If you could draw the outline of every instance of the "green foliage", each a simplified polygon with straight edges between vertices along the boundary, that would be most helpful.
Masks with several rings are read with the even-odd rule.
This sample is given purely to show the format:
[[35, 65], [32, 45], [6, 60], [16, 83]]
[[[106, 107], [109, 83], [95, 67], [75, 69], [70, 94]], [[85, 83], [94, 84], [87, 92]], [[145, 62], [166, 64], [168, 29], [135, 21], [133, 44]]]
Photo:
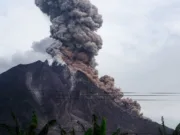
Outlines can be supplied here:
[[37, 133], [34, 131], [37, 129], [38, 125], [38, 120], [36, 115], [34, 111], [33, 113], [30, 124], [28, 127], [28, 129], [22, 129], [16, 116], [12, 111], [11, 114], [11, 115], [15, 123], [15, 127], [10, 126], [7, 124], [0, 124], [0, 128], [6, 129], [8, 131], [9, 135], [47, 135], [49, 130], [49, 128], [53, 127], [56, 123], [56, 120], [52, 120], [47, 123], [40, 131], [41, 132]]
[[67, 132], [63, 129], [61, 129], [61, 133], [60, 131], [61, 135], [67, 135]]
[[[84, 132], [84, 135], [106, 135], [106, 119], [104, 118], [102, 119], [101, 124], [98, 124], [98, 119], [96, 115], [93, 115], [92, 118], [92, 128], [90, 128], [86, 130], [84, 126], [80, 123], [78, 121], [78, 123], [82, 128]], [[68, 133], [60, 126], [61, 135], [70, 135], [68, 134], [72, 135], [75, 135], [75, 133], [74, 129]], [[117, 131], [112, 134], [113, 135], [120, 135], [120, 129], [117, 130]]]
[[[40, 131], [38, 134], [36, 131], [38, 127], [38, 119], [35, 113], [36, 112], [33, 112], [30, 123], [27, 129], [22, 129], [18, 120], [16, 116], [12, 111], [11, 114], [11, 115], [15, 124], [15, 126], [11, 126], [7, 124], [3, 124], [5, 123], [0, 124], [0, 129], [5, 129], [8, 131], [9, 135], [48, 135], [49, 129], [56, 125], [56, 120], [52, 120], [48, 121]], [[96, 115], [93, 115], [92, 118], [92, 128], [90, 128], [86, 130], [84, 126], [80, 123], [79, 123], [83, 129], [84, 135], [106, 135], [106, 119], [104, 118], [103, 117], [100, 124], [98, 123], [98, 119]], [[168, 135], [166, 129], [166, 128], [163, 116], [161, 119], [162, 123], [162, 127], [159, 128], [160, 135]], [[69, 132], [66, 132], [60, 125], [60, 135], [76, 135], [76, 133], [74, 129]], [[180, 123], [179, 123], [173, 132], [172, 135], [180, 135]], [[111, 134], [114, 135], [128, 135], [128, 133], [121, 133], [121, 131], [122, 130], [118, 129], [116, 131]]]
[[[0, 128], [6, 129], [8, 131], [9, 135], [48, 135], [48, 130], [56, 124], [56, 120], [52, 120], [48, 122], [45, 125], [40, 131], [39, 133], [36, 133], [36, 129], [38, 128], [38, 119], [35, 113], [36, 112], [33, 112], [30, 123], [27, 129], [22, 129], [18, 120], [16, 116], [12, 111], [11, 114], [11, 115], [15, 123], [15, 127], [10, 126], [6, 124], [0, 124]], [[106, 119], [104, 118], [102, 119], [101, 124], [98, 124], [98, 119], [96, 115], [93, 115], [92, 123], [93, 127], [86, 130], [85, 131], [85, 127], [81, 124], [80, 124], [84, 132], [84, 135], [106, 135]], [[72, 131], [68, 132], [66, 132], [60, 125], [60, 134], [63, 135], [75, 135], [75, 130], [73, 129]], [[112, 134], [113, 135], [120, 135], [120, 129], [117, 130], [117, 131]], [[176, 134], [175, 134], [173, 135], [178, 135]]]
[[90, 128], [86, 131], [85, 131], [84, 135], [93, 135], [93, 130], [94, 129]]
[[11, 115], [15, 123], [15, 131], [17, 135], [21, 135], [23, 131], [22, 131], [18, 120], [13, 112], [11, 112]]
[[[165, 122], [164, 123], [164, 118], [163, 117], [161, 118], [162, 124], [162, 128], [159, 128], [160, 135], [168, 135], [166, 131]], [[180, 122], [176, 127], [172, 134], [173, 135], [180, 135]]]
[[175, 129], [172, 135], [180, 135], [180, 122]]
[[53, 127], [56, 123], [56, 120], [52, 120], [50, 121], [43, 127], [38, 135], [47, 135], [49, 130], [49, 128]]
[[100, 135], [100, 126], [98, 125], [97, 116], [95, 115], [93, 115], [93, 135]]
[[120, 135], [121, 131], [120, 128], [118, 129], [114, 132], [113, 133], [112, 135]]
[[106, 121], [104, 117], [101, 123], [100, 130], [100, 135], [106, 135]]
[[62, 128], [60, 126], [60, 135], [76, 135], [75, 132], [74, 127], [72, 131], [68, 132], [67, 132]]
[[13, 130], [13, 129], [15, 129], [10, 126], [6, 124], [0, 124], [0, 128], [6, 129], [10, 135], [13, 135]]
[[36, 134], [35, 131], [36, 127], [37, 129], [38, 123], [37, 117], [35, 113], [34, 111], [31, 119], [31, 122], [29, 126], [28, 131], [26, 131], [27, 133], [25, 134], [31, 135], [35, 135]]
[[[106, 135], [106, 120], [107, 119], [103, 118], [100, 125], [98, 123], [98, 119], [96, 115], [93, 115], [93, 128], [89, 128], [84, 134], [85, 135]], [[117, 131], [112, 134], [113, 135], [120, 135], [120, 129], [117, 130]]]
[[18, 121], [18, 120], [13, 112], [11, 112], [11, 115], [15, 123], [15, 127], [11, 126], [7, 124], [0, 124], [0, 128], [6, 129], [10, 135], [24, 135], [23, 130], [22, 130]]
[[75, 135], [75, 132], [74, 127], [72, 131], [70, 131], [70, 135]]

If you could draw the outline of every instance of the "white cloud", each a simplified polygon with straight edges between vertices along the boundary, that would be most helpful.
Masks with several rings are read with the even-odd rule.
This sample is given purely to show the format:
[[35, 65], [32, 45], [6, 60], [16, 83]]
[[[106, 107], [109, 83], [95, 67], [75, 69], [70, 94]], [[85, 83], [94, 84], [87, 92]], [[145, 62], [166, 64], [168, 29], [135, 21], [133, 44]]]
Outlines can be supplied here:
[[46, 61], [44, 60], [49, 59], [50, 59], [50, 56], [47, 54], [39, 52], [37, 52], [33, 50], [30, 50], [26, 51], [19, 51], [15, 53], [9, 58], [4, 57], [0, 57], [0, 73], [1, 73], [7, 70], [12, 67], [16, 66], [20, 64], [27, 64], [32, 63], [38, 60]]
[[[98, 57], [100, 73], [101, 75], [106, 73], [115, 77], [117, 86], [120, 86], [124, 91], [145, 92], [145, 93], [152, 92], [178, 92], [180, 88], [179, 82], [180, 78], [179, 65], [180, 67], [180, 49], [179, 45], [180, 33], [180, 26], [179, 28], [180, 21], [179, 16], [180, 10], [180, 2], [177, 0], [153, 0], [149, 1], [139, 0], [135, 1], [131, 0], [113, 0], [110, 5], [108, 0], [103, 2], [101, 1], [92, 1], [97, 4], [104, 17], [104, 23], [103, 28], [99, 32], [102, 36], [104, 40], [104, 47], [99, 56]], [[159, 122], [162, 115], [167, 119], [166, 123], [173, 128], [179, 122], [180, 118], [178, 114], [180, 106], [177, 102], [171, 102], [169, 103], [160, 101], [162, 102], [141, 102], [144, 114]], [[159, 96], [155, 98], [161, 99]], [[180, 97], [176, 97], [177, 100]]]
[[[98, 31], [102, 36], [104, 43], [103, 49], [101, 50], [97, 59], [99, 63], [100, 74], [109, 74], [115, 77], [117, 85], [121, 87], [125, 91], [147, 92], [156, 91], [179, 91], [180, 87], [178, 82], [180, 79], [180, 74], [179, 70], [180, 66], [180, 58], [179, 53], [180, 49], [179, 45], [180, 33], [180, 21], [179, 17], [180, 9], [180, 0], [153, 0], [149, 1], [141, 0], [113, 0], [109, 1], [99, 0], [91, 0], [94, 4], [98, 6], [99, 10], [103, 15], [104, 21], [103, 27]], [[33, 41], [38, 41], [49, 35], [49, 23], [48, 18], [44, 16], [34, 4], [33, 0], [26, 1], [22, 0], [1, 0], [0, 3], [1, 7], [0, 10], [0, 72], [5, 70], [10, 67], [22, 63], [27, 63], [31, 61], [35, 61], [37, 59], [44, 59], [46, 56], [32, 50], [31, 48]], [[146, 115], [151, 117], [156, 120], [160, 120], [160, 116], [163, 115], [167, 116], [169, 125], [174, 126], [174, 123], [177, 124], [178, 114], [177, 115], [179, 105], [176, 103], [150, 103], [146, 102], [141, 104]], [[159, 106], [163, 109], [158, 113]]]
[[49, 35], [49, 27], [50, 21], [49, 23], [48, 18], [41, 13], [38, 8], [35, 7], [33, 2], [31, 1], [16, 0], [18, 1], [9, 0], [7, 1], [3, 1], [1, 5], [1, 2], [0, 5], [3, 7], [5, 4], [7, 8], [2, 11], [0, 11], [0, 31], [1, 29], [0, 36], [0, 56], [4, 56], [8, 57], [17, 51], [27, 51], [31, 46], [33, 41], [38, 41], [45, 37]]

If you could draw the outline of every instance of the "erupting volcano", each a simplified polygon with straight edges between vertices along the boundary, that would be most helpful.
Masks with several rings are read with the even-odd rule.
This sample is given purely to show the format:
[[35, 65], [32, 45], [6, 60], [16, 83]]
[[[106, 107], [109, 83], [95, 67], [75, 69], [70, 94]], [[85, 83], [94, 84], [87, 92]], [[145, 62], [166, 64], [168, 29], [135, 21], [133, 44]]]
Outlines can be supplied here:
[[103, 22], [102, 17], [98, 12], [97, 7], [91, 4], [89, 0], [35, 0], [35, 4], [41, 9], [41, 11], [49, 16], [52, 23], [50, 29], [51, 35], [50, 39], [52, 43], [46, 50], [48, 54], [49, 54], [58, 61], [62, 64], [66, 64], [74, 72], [78, 70], [84, 73], [100, 88], [108, 92], [115, 93], [112, 95], [117, 95], [117, 99], [122, 97], [122, 94], [119, 89], [114, 86], [114, 78], [107, 75], [104, 76], [99, 79], [98, 72], [95, 68], [97, 64], [95, 58], [96, 55], [98, 55], [98, 51], [102, 48], [102, 40], [100, 36], [96, 32], [102, 25]]
[[[101, 27], [103, 22], [102, 17], [98, 12], [98, 9], [88, 0], [35, 0], [35, 4], [39, 7], [42, 12], [48, 15], [52, 24], [50, 27], [51, 36], [42, 40], [47, 53], [51, 55], [53, 60], [51, 64], [47, 61], [43, 62], [39, 61], [25, 65], [19, 65], [1, 74], [0, 75], [0, 121], [12, 123], [9, 113], [11, 109], [15, 111], [23, 126], [27, 125], [30, 119], [29, 117], [35, 109], [38, 116], [40, 127], [50, 119], [54, 118], [64, 127], [78, 131], [82, 128], [78, 123], [82, 124], [86, 127], [91, 127], [91, 122], [92, 114], [107, 117], [107, 122], [108, 134], [110, 134], [118, 128], [120, 128], [124, 131], [157, 135], [158, 133], [159, 124], [152, 121], [144, 117], [141, 113], [141, 108], [139, 103], [128, 98], [122, 98], [123, 94], [121, 90], [115, 87], [115, 79], [107, 75], [99, 77], [96, 68], [97, 64], [95, 58], [101, 48], [103, 43], [101, 37], [95, 32]], [[59, 131], [54, 130], [52, 135], [58, 135]], [[35, 44], [34, 48], [38, 47], [39, 44]]]

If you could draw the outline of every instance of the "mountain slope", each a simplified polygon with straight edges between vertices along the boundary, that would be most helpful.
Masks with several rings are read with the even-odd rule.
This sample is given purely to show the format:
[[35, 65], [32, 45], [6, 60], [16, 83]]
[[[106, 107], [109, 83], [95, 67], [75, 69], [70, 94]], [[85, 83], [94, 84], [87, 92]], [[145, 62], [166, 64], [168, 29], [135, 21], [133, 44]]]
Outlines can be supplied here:
[[[97, 115], [106, 117], [107, 119], [108, 132], [114, 131], [115, 129], [119, 127], [126, 131], [130, 131], [140, 133], [158, 134], [158, 130], [159, 124], [156, 123], [142, 117], [136, 113], [130, 108], [121, 103], [117, 103], [113, 101], [112, 97], [96, 86], [84, 73], [79, 71], [72, 73], [66, 65], [62, 66], [55, 62], [50, 66], [47, 61], [45, 62], [38, 61], [32, 64], [24, 65], [19, 65], [7, 71], [0, 75], [0, 122], [7, 122], [11, 123], [12, 121], [10, 114], [11, 109], [15, 112], [22, 122], [23, 126], [26, 125], [29, 120], [29, 116], [31, 116], [33, 110], [35, 110], [39, 117], [40, 123], [40, 127], [48, 120], [56, 118], [60, 124], [64, 127], [70, 128], [75, 127], [76, 130], [82, 130], [77, 122], [78, 121], [88, 127], [90, 126], [91, 122], [92, 114], [97, 114]], [[100, 95], [105, 95], [105, 99]]]

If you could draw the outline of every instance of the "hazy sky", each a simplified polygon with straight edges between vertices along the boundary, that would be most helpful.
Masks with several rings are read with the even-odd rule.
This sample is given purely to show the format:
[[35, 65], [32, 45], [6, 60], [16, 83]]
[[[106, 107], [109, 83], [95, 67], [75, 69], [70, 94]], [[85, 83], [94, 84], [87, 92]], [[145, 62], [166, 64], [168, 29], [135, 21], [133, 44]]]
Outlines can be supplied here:
[[[108, 74], [115, 77], [117, 86], [122, 88], [123, 91], [128, 92], [142, 92], [146, 93], [151, 92], [180, 92], [180, 53], [180, 16], [179, 18], [180, 10], [180, 0], [149, 0], [151, 1], [143, 0], [106, 0], [91, 0], [99, 8], [99, 12], [103, 15], [104, 23], [102, 28], [98, 32], [103, 38], [104, 45], [97, 58], [99, 64], [98, 68], [101, 75]], [[49, 35], [49, 27], [50, 23], [47, 17], [41, 13], [39, 9], [34, 4], [34, 0], [0, 0], [0, 72], [3, 72], [11, 67], [21, 63], [27, 63], [35, 61], [39, 59], [43, 60], [48, 57], [32, 49], [32, 43], [39, 41]], [[180, 109], [180, 101], [172, 102], [164, 102], [141, 102], [143, 112], [146, 116], [150, 117], [154, 120], [159, 121], [161, 116], [163, 115], [167, 121], [166, 123], [170, 126], [176, 125], [180, 119], [179, 113]], [[180, 97], [171, 97], [171, 99], [177, 99]], [[165, 97], [165, 99], [170, 99], [170, 97]], [[136, 98], [144, 98], [142, 97], [133, 97]], [[155, 97], [159, 99], [161, 97]]]

